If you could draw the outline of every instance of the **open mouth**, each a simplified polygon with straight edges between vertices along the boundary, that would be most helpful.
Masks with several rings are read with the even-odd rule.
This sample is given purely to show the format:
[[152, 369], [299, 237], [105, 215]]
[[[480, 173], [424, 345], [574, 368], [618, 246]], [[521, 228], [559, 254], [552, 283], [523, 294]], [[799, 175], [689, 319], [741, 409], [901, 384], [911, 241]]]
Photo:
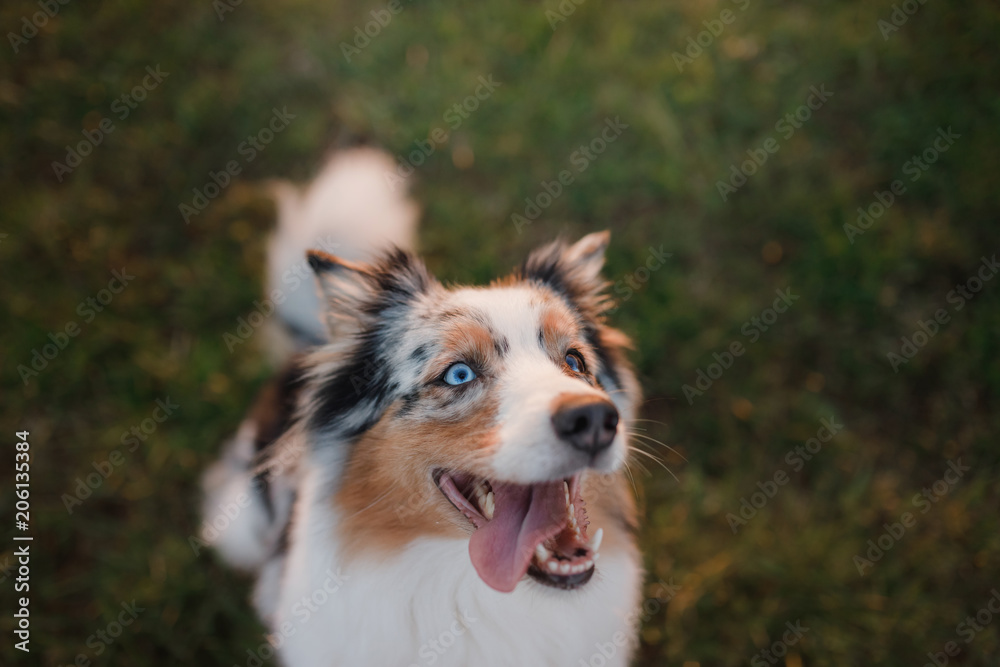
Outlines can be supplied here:
[[593, 575], [603, 532], [600, 528], [588, 538], [588, 521], [578, 475], [562, 480], [525, 485], [493, 481], [462, 473], [439, 470], [434, 473], [435, 481], [442, 492], [475, 528], [469, 544], [470, 557], [477, 572], [486, 584], [500, 592], [511, 592], [526, 574], [543, 584], [566, 590], [577, 588], [587, 583]]

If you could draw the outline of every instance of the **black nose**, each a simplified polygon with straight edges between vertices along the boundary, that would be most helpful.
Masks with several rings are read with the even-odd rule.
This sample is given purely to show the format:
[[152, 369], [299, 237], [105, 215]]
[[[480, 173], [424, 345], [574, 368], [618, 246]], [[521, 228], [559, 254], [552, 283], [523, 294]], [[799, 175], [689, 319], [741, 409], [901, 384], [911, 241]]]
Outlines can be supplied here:
[[596, 400], [588, 397], [582, 401], [569, 402], [558, 408], [552, 418], [553, 426], [559, 438], [578, 450], [594, 455], [610, 446], [616, 434], [619, 417], [617, 410], [613, 404], [603, 399]]

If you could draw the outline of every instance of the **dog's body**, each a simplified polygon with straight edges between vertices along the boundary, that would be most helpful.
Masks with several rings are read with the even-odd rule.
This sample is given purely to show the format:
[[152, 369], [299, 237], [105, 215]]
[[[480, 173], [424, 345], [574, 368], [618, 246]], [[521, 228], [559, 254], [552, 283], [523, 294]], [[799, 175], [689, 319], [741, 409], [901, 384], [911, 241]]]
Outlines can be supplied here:
[[[206, 475], [205, 536], [231, 564], [257, 574], [254, 601], [282, 663], [291, 667], [454, 665], [553, 665], [628, 664], [643, 572], [634, 539], [636, 508], [621, 469], [627, 454], [626, 431], [638, 401], [638, 387], [622, 353], [627, 339], [604, 324], [601, 270], [607, 234], [593, 234], [570, 246], [557, 243], [537, 251], [515, 275], [484, 288], [444, 288], [406, 250], [386, 250], [388, 244], [411, 244], [417, 210], [403, 194], [391, 194], [382, 179], [393, 163], [373, 151], [355, 151], [338, 157], [302, 199], [287, 189], [279, 208], [283, 217], [271, 249], [271, 281], [280, 280], [283, 266], [327, 238], [365, 264], [314, 251], [308, 259], [318, 278], [323, 306], [304, 295], [286, 299], [278, 314], [304, 340], [326, 340], [294, 357], [286, 370], [266, 389], [220, 461]], [[234, 505], [242, 509], [223, 530], [213, 518]]]

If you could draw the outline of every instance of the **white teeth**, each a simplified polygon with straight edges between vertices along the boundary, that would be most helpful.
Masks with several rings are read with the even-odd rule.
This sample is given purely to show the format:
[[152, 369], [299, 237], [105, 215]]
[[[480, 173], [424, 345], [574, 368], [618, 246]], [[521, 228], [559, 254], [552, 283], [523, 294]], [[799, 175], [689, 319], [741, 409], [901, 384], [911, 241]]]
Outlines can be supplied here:
[[535, 553], [540, 563], [546, 562], [550, 556], [549, 552], [542, 544], [536, 545]]
[[494, 493], [490, 490], [486, 495], [481, 505], [485, 518], [492, 520], [494, 515], [495, 507], [495, 498]]
[[[594, 567], [594, 562], [597, 558], [596, 554], [593, 558], [577, 563], [573, 564], [569, 562], [559, 560], [551, 556], [549, 551], [542, 547], [536, 548], [536, 555], [540, 558], [544, 556], [549, 560], [543, 560], [539, 562], [539, 566], [543, 566], [548, 569], [551, 573], [565, 576], [579, 574], [585, 572]], [[538, 550], [543, 549], [543, 551]]]
[[595, 532], [591, 540], [590, 539], [589, 547], [591, 551], [596, 552], [598, 551], [603, 539], [603, 529], [599, 527]]
[[565, 502], [568, 507], [571, 503], [570, 492], [568, 483], [564, 480], [564, 486]]
[[568, 524], [573, 531], [577, 539], [580, 540], [582, 539], [580, 528], [576, 519], [575, 514], [570, 514]]
[[569, 514], [575, 518], [575, 505], [571, 503], [570, 503], [568, 508], [569, 512]]

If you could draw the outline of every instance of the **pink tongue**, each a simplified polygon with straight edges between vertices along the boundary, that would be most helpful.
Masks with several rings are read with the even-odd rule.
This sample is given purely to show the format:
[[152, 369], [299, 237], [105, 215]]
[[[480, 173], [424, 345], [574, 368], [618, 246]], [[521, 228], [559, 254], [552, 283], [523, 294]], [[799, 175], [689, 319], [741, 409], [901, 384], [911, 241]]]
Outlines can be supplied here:
[[557, 481], [532, 485], [492, 484], [495, 506], [493, 519], [472, 534], [469, 545], [470, 557], [477, 572], [486, 584], [501, 592], [511, 592], [527, 571], [536, 546], [561, 531], [568, 522], [563, 481]]

